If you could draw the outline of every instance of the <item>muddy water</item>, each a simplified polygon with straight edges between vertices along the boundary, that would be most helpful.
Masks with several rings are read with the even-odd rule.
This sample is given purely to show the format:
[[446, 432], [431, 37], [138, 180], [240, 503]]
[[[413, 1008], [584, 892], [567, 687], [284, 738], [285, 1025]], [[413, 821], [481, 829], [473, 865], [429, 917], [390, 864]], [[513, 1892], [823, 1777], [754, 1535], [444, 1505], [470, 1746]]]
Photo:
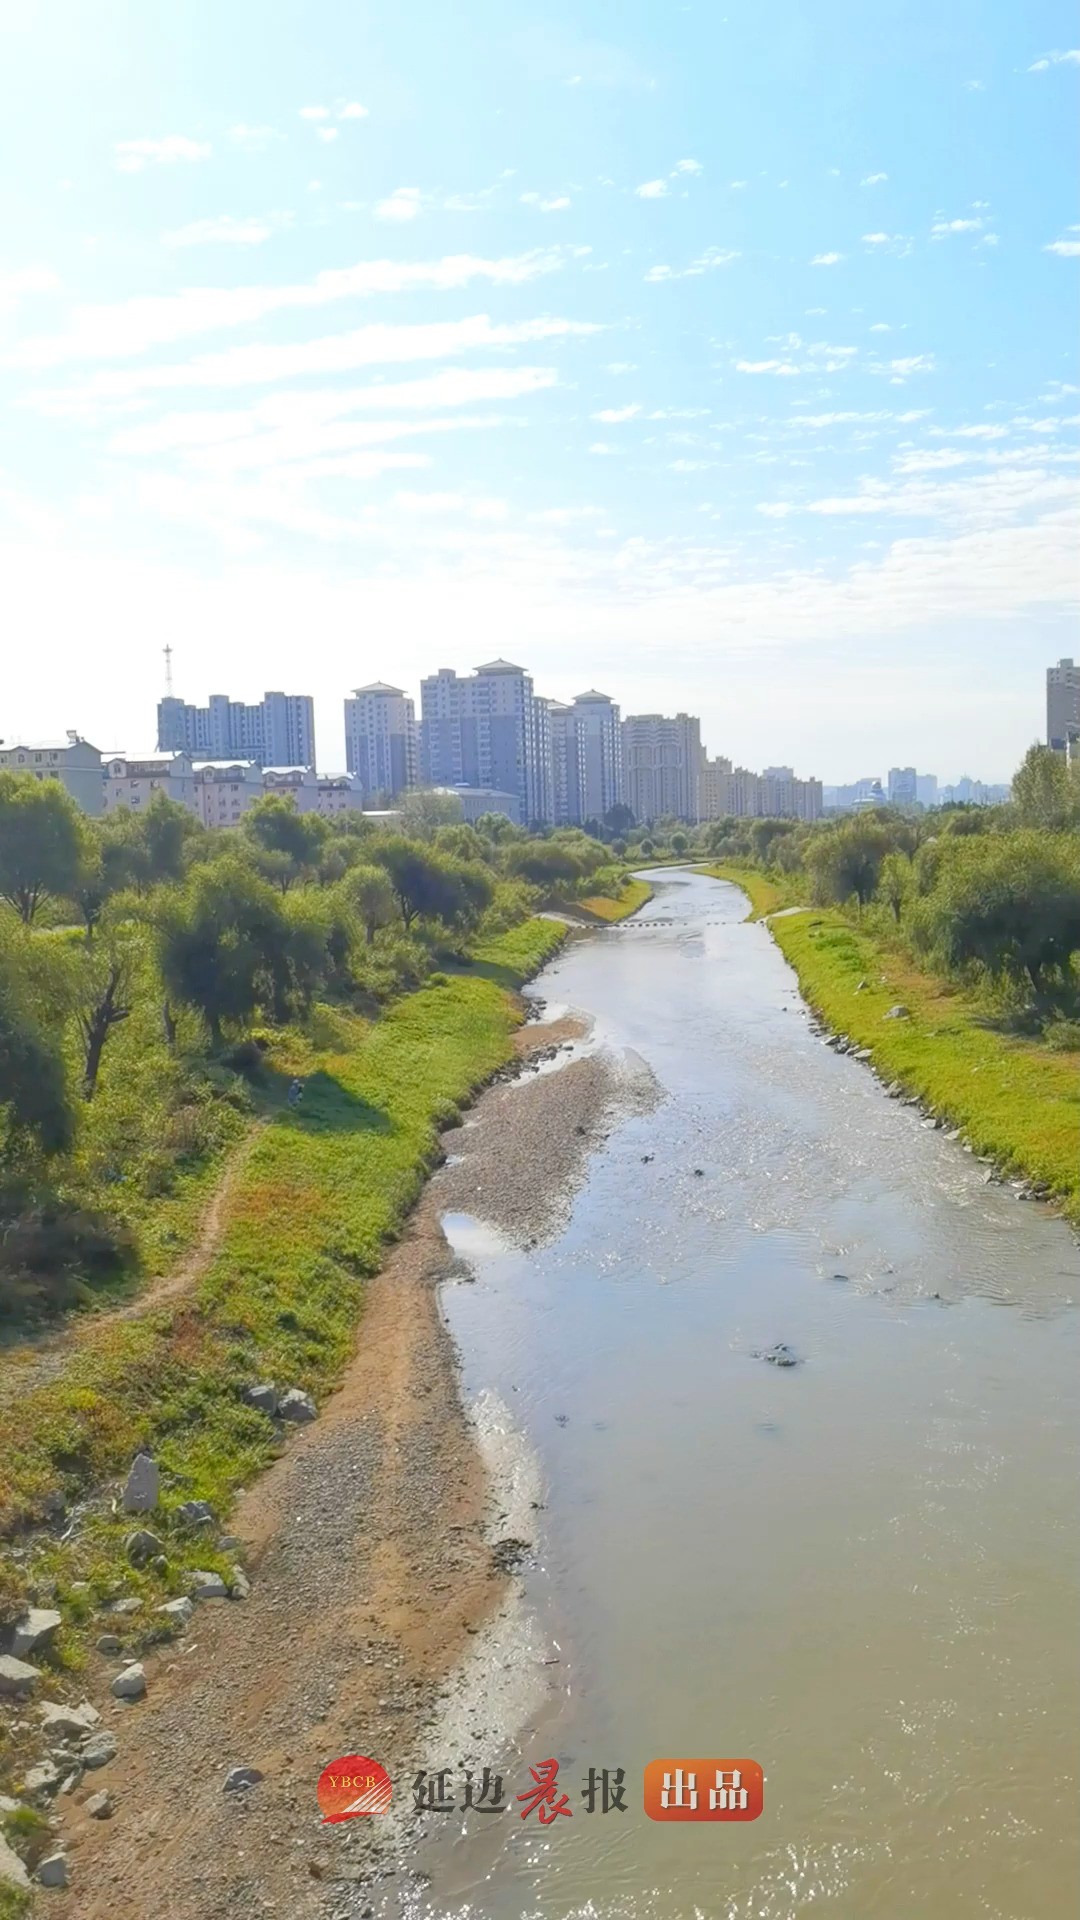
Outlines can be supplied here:
[[[470, 1392], [501, 1396], [537, 1457], [544, 1493], [525, 1602], [562, 1663], [545, 1674], [546, 1697], [504, 1762], [508, 1797], [528, 1785], [528, 1764], [555, 1754], [577, 1812], [545, 1830], [509, 1815], [445, 1819], [420, 1857], [432, 1878], [417, 1913], [554, 1920], [779, 1920], [810, 1913], [852, 1920], [1056, 1920], [1077, 1911], [1080, 1687], [1078, 1250], [1063, 1224], [985, 1181], [977, 1161], [884, 1095], [869, 1073], [813, 1037], [788, 966], [732, 887], [673, 871], [639, 919], [576, 944], [540, 983], [544, 995], [592, 1014], [602, 1044], [647, 1061], [663, 1091], [656, 1111], [615, 1122], [557, 1240], [523, 1254], [466, 1219], [448, 1223], [476, 1278], [445, 1293]], [[753, 1756], [766, 1771], [766, 1812], [751, 1826], [657, 1825], [641, 1811], [641, 1771], [653, 1756]], [[625, 1769], [628, 1812], [586, 1816], [577, 1793], [588, 1766]], [[781, 1371], [753, 1354], [786, 1341], [803, 1363]]]

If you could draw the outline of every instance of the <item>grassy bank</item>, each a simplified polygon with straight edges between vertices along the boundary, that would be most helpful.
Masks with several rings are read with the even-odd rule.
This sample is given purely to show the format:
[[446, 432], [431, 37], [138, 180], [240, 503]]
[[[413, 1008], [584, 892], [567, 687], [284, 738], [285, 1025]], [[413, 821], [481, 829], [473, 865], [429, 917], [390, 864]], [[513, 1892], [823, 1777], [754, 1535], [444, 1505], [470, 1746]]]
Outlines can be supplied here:
[[623, 920], [633, 914], [652, 897], [653, 890], [648, 882], [628, 879], [616, 897], [608, 897], [599, 895], [587, 897], [575, 902], [575, 906], [597, 920], [612, 923]]
[[[339, 1008], [319, 1006], [304, 1027], [275, 1032], [266, 1060], [266, 1080], [280, 1086], [297, 1073], [306, 1083], [301, 1108], [277, 1107], [238, 1172], [220, 1250], [192, 1291], [136, 1320], [98, 1316], [74, 1327], [58, 1377], [18, 1387], [12, 1361], [0, 1373], [0, 1525], [9, 1537], [41, 1517], [48, 1495], [62, 1492], [69, 1505], [124, 1472], [137, 1446], [150, 1446], [162, 1469], [162, 1504], [152, 1523], [165, 1542], [166, 1568], [137, 1572], [125, 1561], [123, 1540], [132, 1523], [113, 1518], [106, 1501], [93, 1502], [68, 1543], [36, 1541], [29, 1557], [0, 1561], [0, 1619], [11, 1616], [29, 1587], [54, 1593], [66, 1619], [53, 1656], [61, 1666], [81, 1662], [81, 1626], [120, 1588], [151, 1606], [184, 1589], [187, 1568], [223, 1564], [210, 1548], [185, 1537], [169, 1516], [185, 1499], [207, 1499], [223, 1519], [235, 1491], [271, 1460], [277, 1446], [268, 1420], [243, 1404], [243, 1388], [265, 1378], [323, 1396], [340, 1376], [355, 1339], [366, 1277], [378, 1270], [386, 1243], [397, 1234], [436, 1157], [438, 1133], [509, 1054], [518, 1014], [505, 989], [535, 973], [564, 937], [565, 928], [537, 918], [485, 943], [473, 969], [436, 975], [373, 1022]], [[133, 1643], [152, 1629], [148, 1614], [130, 1622]]]
[[756, 920], [785, 907], [803, 904], [799, 894], [805, 892], [805, 883], [801, 876], [773, 876], [753, 869], [724, 864], [712, 864], [699, 869], [707, 875], [732, 882], [748, 895], [753, 909], [748, 918]]
[[[900, 949], [862, 931], [838, 911], [809, 909], [770, 921], [771, 934], [798, 975], [804, 997], [832, 1029], [871, 1049], [875, 1068], [885, 1077], [899, 1083], [963, 1132], [977, 1152], [993, 1156], [1002, 1167], [1046, 1186], [1074, 1224], [1080, 1225], [1080, 1093], [1075, 1058], [997, 1031], [977, 1002], [949, 984], [915, 967]], [[740, 886], [752, 901], [752, 919], [794, 903], [783, 895], [797, 886], [746, 868], [709, 869]], [[897, 1003], [906, 1007], [911, 1018], [887, 1020], [884, 1015]]]

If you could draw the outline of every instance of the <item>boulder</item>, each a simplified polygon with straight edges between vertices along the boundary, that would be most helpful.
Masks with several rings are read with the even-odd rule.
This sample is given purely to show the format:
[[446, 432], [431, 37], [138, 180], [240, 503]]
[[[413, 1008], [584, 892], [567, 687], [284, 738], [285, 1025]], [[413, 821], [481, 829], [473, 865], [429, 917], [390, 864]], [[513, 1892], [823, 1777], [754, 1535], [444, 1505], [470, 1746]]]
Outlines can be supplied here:
[[250, 1595], [251, 1588], [250, 1583], [242, 1568], [235, 1565], [232, 1569], [232, 1576], [229, 1588], [230, 1598], [237, 1600], [246, 1600]]
[[58, 1766], [52, 1759], [46, 1759], [28, 1771], [23, 1778], [22, 1789], [24, 1796], [32, 1801], [50, 1797], [57, 1791], [62, 1777]]
[[88, 1770], [96, 1770], [108, 1764], [115, 1758], [118, 1748], [115, 1736], [107, 1730], [94, 1734], [83, 1746], [80, 1753], [81, 1764]]
[[158, 1466], [148, 1454], [137, 1454], [133, 1462], [122, 1494], [122, 1505], [125, 1512], [148, 1512], [154, 1510], [158, 1503], [160, 1483], [160, 1474]]
[[85, 1736], [100, 1722], [100, 1714], [87, 1702], [75, 1708], [62, 1703], [46, 1702], [39, 1707], [39, 1715], [46, 1738], [66, 1739]]
[[224, 1792], [234, 1792], [247, 1790], [262, 1781], [265, 1776], [257, 1768], [237, 1766], [230, 1769], [226, 1776], [223, 1788]]
[[197, 1600], [223, 1599], [228, 1597], [228, 1588], [224, 1580], [216, 1573], [206, 1570], [195, 1570], [191, 1575], [193, 1597]]
[[90, 1796], [85, 1803], [85, 1812], [92, 1818], [102, 1820], [111, 1818], [115, 1810], [115, 1803], [109, 1791], [102, 1790]]
[[143, 1603], [141, 1599], [135, 1596], [127, 1596], [110, 1602], [106, 1611], [112, 1614], [123, 1616], [135, 1614], [141, 1610]]
[[12, 1655], [0, 1655], [0, 1697], [17, 1697], [30, 1691], [41, 1677], [39, 1670]]
[[185, 1596], [166, 1602], [154, 1610], [162, 1615], [179, 1629], [185, 1626], [193, 1616], [194, 1608], [192, 1601]]
[[37, 1879], [42, 1886], [53, 1888], [65, 1888], [68, 1884], [67, 1858], [62, 1852], [55, 1852], [41, 1861], [37, 1868]]
[[142, 1698], [146, 1692], [146, 1681], [144, 1669], [140, 1663], [132, 1663], [119, 1673], [111, 1683], [110, 1692], [116, 1699], [135, 1700]]
[[176, 1510], [175, 1518], [189, 1528], [203, 1528], [214, 1524], [214, 1513], [209, 1503], [201, 1500], [191, 1500], [181, 1504]]
[[296, 1423], [305, 1423], [313, 1421], [317, 1418], [317, 1409], [311, 1396], [300, 1388], [290, 1388], [280, 1399], [278, 1411], [282, 1419]]
[[105, 1656], [118, 1656], [122, 1651], [122, 1640], [115, 1634], [102, 1634], [95, 1642], [96, 1651]]
[[754, 1356], [778, 1367], [793, 1367], [799, 1364], [799, 1358], [786, 1343], [778, 1342], [770, 1348], [758, 1351]]
[[31, 1888], [31, 1883], [23, 1862], [0, 1833], [0, 1888], [13, 1887], [20, 1892], [28, 1892]]
[[133, 1565], [140, 1566], [162, 1551], [163, 1543], [156, 1535], [145, 1529], [137, 1529], [125, 1538], [125, 1553]]
[[10, 1653], [19, 1659], [31, 1653], [52, 1636], [62, 1623], [62, 1615], [54, 1609], [31, 1608], [15, 1623], [10, 1635]]
[[906, 1019], [911, 1017], [908, 1009], [904, 1005], [896, 1004], [887, 1011], [882, 1017], [887, 1020]]
[[272, 1381], [253, 1385], [244, 1391], [243, 1398], [246, 1404], [273, 1417], [279, 1412], [280, 1397], [276, 1386]]

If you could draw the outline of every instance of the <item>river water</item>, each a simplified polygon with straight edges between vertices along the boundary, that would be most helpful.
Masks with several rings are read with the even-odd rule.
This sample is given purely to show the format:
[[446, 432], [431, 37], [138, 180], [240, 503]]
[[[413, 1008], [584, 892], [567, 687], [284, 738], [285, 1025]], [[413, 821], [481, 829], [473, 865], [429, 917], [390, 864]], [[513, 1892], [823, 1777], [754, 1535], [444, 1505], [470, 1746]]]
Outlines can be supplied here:
[[[423, 1857], [432, 1878], [418, 1912], [483, 1920], [785, 1920], [808, 1913], [846, 1920], [1065, 1920], [1080, 1908], [1080, 1585], [1079, 1250], [1061, 1222], [984, 1180], [984, 1168], [813, 1035], [792, 974], [763, 926], [743, 923], [744, 897], [727, 884], [673, 869], [635, 920], [576, 942], [538, 983], [542, 994], [591, 1015], [601, 1044], [646, 1061], [662, 1091], [658, 1108], [614, 1124], [558, 1238], [527, 1253], [507, 1248], [467, 1219], [448, 1223], [477, 1280], [444, 1294], [469, 1393], [496, 1392], [536, 1456], [544, 1490], [536, 1559], [524, 1575], [526, 1606], [560, 1656], [547, 1697], [506, 1766], [508, 1798], [529, 1785], [528, 1766], [553, 1755], [576, 1812], [546, 1828], [508, 1814], [448, 1819]], [[753, 1824], [659, 1824], [642, 1812], [642, 1771], [652, 1758], [750, 1756], [765, 1769], [765, 1813]], [[578, 1791], [588, 1767], [625, 1770], [627, 1812], [586, 1815]], [[782, 1370], [753, 1355], [783, 1340], [802, 1363]]]

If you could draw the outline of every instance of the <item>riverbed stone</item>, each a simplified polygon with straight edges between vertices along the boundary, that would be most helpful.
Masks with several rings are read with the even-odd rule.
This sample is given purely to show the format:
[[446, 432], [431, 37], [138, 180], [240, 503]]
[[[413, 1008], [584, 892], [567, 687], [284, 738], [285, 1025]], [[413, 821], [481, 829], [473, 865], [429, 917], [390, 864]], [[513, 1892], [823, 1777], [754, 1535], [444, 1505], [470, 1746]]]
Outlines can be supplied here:
[[141, 1664], [136, 1662], [126, 1667], [112, 1681], [110, 1691], [115, 1698], [126, 1700], [138, 1700], [146, 1694], [146, 1682], [145, 1671]]
[[163, 1543], [155, 1534], [145, 1529], [136, 1529], [125, 1538], [125, 1553], [133, 1565], [140, 1566], [162, 1551]]
[[264, 1382], [252, 1385], [244, 1391], [243, 1397], [246, 1404], [273, 1417], [279, 1412], [280, 1397], [276, 1384], [272, 1382]]
[[81, 1737], [92, 1731], [100, 1721], [100, 1714], [89, 1702], [76, 1706], [70, 1706], [64, 1703], [44, 1702], [39, 1706], [39, 1716], [46, 1739], [63, 1739]]
[[202, 1500], [191, 1500], [181, 1504], [176, 1510], [175, 1516], [178, 1521], [189, 1528], [198, 1529], [213, 1526], [215, 1517], [211, 1504]]
[[5, 1654], [0, 1656], [0, 1697], [17, 1697], [32, 1690], [41, 1677], [39, 1670], [13, 1655]]
[[888, 1009], [883, 1018], [888, 1020], [907, 1019], [911, 1017], [909, 1010], [901, 1004], [897, 1004]]
[[236, 1766], [230, 1769], [225, 1778], [222, 1789], [226, 1792], [237, 1792], [247, 1790], [262, 1781], [264, 1777], [263, 1773], [255, 1767]]
[[117, 1657], [122, 1651], [122, 1642], [119, 1636], [112, 1634], [103, 1634], [98, 1637], [95, 1643], [96, 1651], [106, 1657]]
[[243, 1569], [238, 1566], [234, 1566], [231, 1571], [231, 1578], [229, 1586], [230, 1597], [235, 1600], [245, 1600], [250, 1597], [251, 1588], [250, 1583]]
[[49, 1640], [62, 1623], [62, 1615], [53, 1609], [31, 1607], [15, 1624], [10, 1634], [10, 1651], [13, 1656], [21, 1659]]
[[21, 1892], [30, 1892], [31, 1883], [24, 1864], [14, 1850], [0, 1833], [0, 1887], [8, 1886], [16, 1888]]
[[22, 1780], [22, 1791], [26, 1799], [35, 1802], [51, 1797], [57, 1791], [62, 1776], [57, 1763], [49, 1757], [27, 1771]]
[[184, 1595], [158, 1606], [155, 1610], [180, 1629], [193, 1618], [194, 1608], [192, 1600]]
[[93, 1735], [83, 1746], [80, 1753], [81, 1764], [88, 1770], [96, 1770], [107, 1765], [116, 1757], [118, 1746], [115, 1736], [107, 1729]]
[[50, 1888], [65, 1888], [68, 1884], [68, 1868], [66, 1856], [58, 1851], [48, 1856], [40, 1862], [37, 1868], [37, 1878], [41, 1885]]
[[153, 1459], [147, 1454], [137, 1454], [133, 1462], [122, 1494], [122, 1504], [125, 1512], [146, 1512], [154, 1510], [158, 1503], [160, 1484], [160, 1471]]
[[103, 1820], [111, 1818], [115, 1810], [115, 1803], [112, 1795], [106, 1790], [102, 1790], [89, 1797], [85, 1803], [85, 1810], [89, 1817], [96, 1819]]
[[123, 1616], [130, 1616], [140, 1611], [143, 1604], [142, 1600], [136, 1596], [125, 1596], [108, 1603], [107, 1611], [112, 1614]]
[[775, 1366], [785, 1368], [797, 1366], [800, 1362], [798, 1357], [795, 1353], [786, 1343], [778, 1342], [769, 1348], [756, 1351], [755, 1357]]
[[317, 1409], [311, 1395], [298, 1388], [291, 1388], [281, 1398], [278, 1411], [282, 1419], [296, 1423], [307, 1423], [317, 1419]]
[[208, 1570], [196, 1570], [191, 1573], [192, 1591], [193, 1598], [200, 1601], [228, 1598], [228, 1587], [220, 1575]]

